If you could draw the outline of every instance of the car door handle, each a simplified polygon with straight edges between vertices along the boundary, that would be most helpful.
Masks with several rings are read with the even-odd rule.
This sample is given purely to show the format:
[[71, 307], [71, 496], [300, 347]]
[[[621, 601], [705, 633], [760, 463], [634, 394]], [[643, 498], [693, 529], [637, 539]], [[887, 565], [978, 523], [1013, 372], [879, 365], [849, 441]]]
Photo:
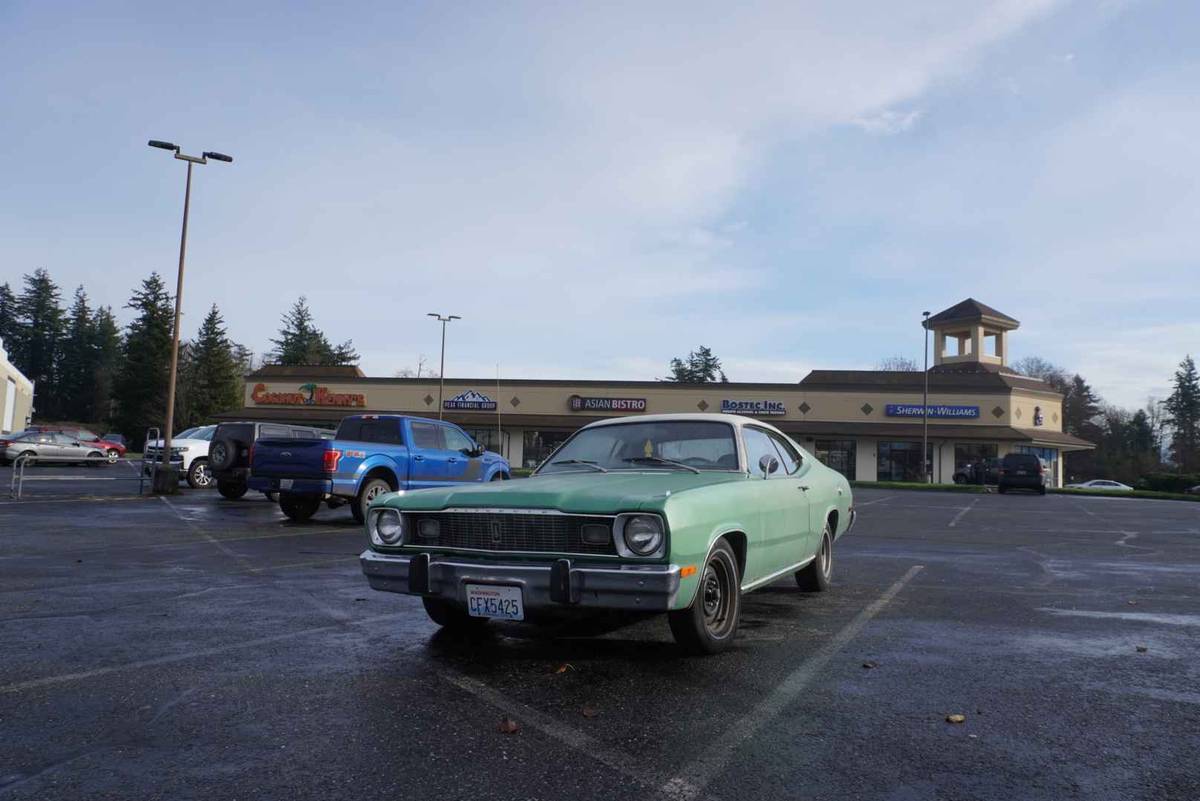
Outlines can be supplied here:
[[806, 492], [810, 490], [810, 486], [806, 485], [799, 485], [799, 489]]
[[423, 461], [424, 459], [425, 458], [421, 455], [414, 455], [413, 457], [414, 461]]
[[450, 457], [448, 460], [449, 463], [455, 463], [458, 461], [457, 457]]

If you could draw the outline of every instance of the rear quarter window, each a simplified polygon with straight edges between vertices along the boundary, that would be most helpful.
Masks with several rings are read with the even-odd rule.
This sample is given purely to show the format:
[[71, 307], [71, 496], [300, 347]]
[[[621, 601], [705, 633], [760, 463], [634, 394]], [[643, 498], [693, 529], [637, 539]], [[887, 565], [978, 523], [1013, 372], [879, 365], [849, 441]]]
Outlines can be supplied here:
[[244, 443], [250, 443], [255, 439], [254, 434], [254, 426], [251, 424], [222, 424], [217, 428], [213, 438], [225, 438]]

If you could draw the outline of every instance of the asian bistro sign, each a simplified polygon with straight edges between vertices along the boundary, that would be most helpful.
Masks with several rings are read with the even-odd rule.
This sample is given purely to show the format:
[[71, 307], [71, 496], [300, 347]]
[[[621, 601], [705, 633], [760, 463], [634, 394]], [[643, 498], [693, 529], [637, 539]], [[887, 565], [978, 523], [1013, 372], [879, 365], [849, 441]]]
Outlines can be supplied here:
[[598, 397], [585, 397], [577, 395], [573, 395], [568, 399], [570, 411], [638, 412], [644, 412], [648, 406], [645, 398], [620, 398]]

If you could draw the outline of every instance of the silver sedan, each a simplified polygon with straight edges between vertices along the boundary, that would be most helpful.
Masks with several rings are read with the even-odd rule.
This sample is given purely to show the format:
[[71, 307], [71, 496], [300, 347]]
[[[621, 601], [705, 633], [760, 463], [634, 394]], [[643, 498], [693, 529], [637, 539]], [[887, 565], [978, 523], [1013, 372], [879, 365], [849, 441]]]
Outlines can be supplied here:
[[28, 456], [31, 463], [40, 457], [51, 457], [52, 463], [62, 463], [67, 460], [90, 464], [100, 465], [106, 463], [105, 454], [93, 443], [81, 442], [71, 435], [57, 432], [29, 432], [11, 438], [3, 454], [3, 458], [6, 463], [12, 463], [22, 456]]

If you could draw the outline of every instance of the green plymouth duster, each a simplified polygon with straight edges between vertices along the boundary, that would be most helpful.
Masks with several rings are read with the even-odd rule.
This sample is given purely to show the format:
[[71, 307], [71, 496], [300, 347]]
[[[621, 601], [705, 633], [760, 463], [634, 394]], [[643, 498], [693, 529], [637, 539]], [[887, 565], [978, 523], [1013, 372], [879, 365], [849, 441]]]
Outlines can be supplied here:
[[688, 652], [713, 653], [730, 645], [738, 627], [741, 595], [792, 573], [802, 591], [825, 591], [831, 584], [834, 542], [852, 526], [855, 515], [849, 483], [775, 428], [757, 419], [725, 414], [672, 414], [620, 418], [593, 423], [579, 430], [545, 460], [530, 479], [399, 492], [383, 496], [369, 508], [366, 523], [370, 546], [359, 559], [373, 589], [421, 596], [428, 615], [444, 628], [470, 628], [491, 619], [522, 621], [552, 610], [609, 609], [667, 613], [674, 637]]

